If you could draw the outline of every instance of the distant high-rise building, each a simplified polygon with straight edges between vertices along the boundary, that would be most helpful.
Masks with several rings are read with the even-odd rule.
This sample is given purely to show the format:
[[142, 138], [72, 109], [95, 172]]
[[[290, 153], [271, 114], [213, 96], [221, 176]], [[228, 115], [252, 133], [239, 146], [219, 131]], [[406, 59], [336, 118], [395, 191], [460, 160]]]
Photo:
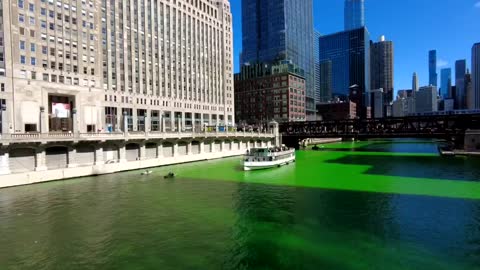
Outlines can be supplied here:
[[346, 31], [361, 28], [365, 26], [365, 11], [364, 0], [345, 0], [344, 15], [344, 30]]
[[415, 95], [415, 91], [416, 93], [419, 89], [419, 81], [418, 76], [416, 72], [413, 73], [412, 83], [412, 87], [413, 95]]
[[472, 68], [472, 88], [474, 93], [475, 99], [475, 109], [480, 109], [480, 43], [477, 43], [473, 45], [472, 50], [472, 62], [471, 60]]
[[437, 65], [437, 51], [435, 50], [431, 50], [429, 53], [429, 85], [438, 86], [438, 82]]
[[437, 88], [434, 86], [424, 86], [426, 87], [421, 87], [416, 95], [415, 100], [415, 109], [416, 113], [419, 113], [434, 112], [438, 111], [438, 103], [437, 94], [438, 96]]
[[320, 64], [319, 68], [320, 68], [319, 74], [320, 92], [319, 94], [320, 98], [319, 102], [322, 103], [332, 100], [332, 61], [321, 61]]
[[393, 101], [394, 81], [394, 47], [392, 41], [386, 41], [383, 35], [377, 43], [371, 43], [370, 52], [370, 63], [371, 69], [370, 68], [371, 79], [371, 89], [383, 89], [384, 99], [383, 98], [385, 105], [389, 104]]
[[321, 33], [316, 30], [314, 30], [314, 43], [313, 41], [314, 47], [314, 63], [315, 69], [314, 67], [315, 73], [314, 71], [315, 83], [315, 99], [317, 105], [321, 100], [321, 85], [320, 80], [321, 64], [319, 58], [320, 53], [319, 48], [319, 41], [321, 34]]
[[441, 69], [441, 86], [439, 95], [443, 97], [444, 99], [448, 99], [452, 98], [452, 72], [451, 68], [443, 68], [445, 69]]
[[449, 97], [455, 99], [455, 109], [466, 109], [466, 93], [465, 82], [466, 68], [467, 70], [466, 64], [466, 60], [458, 60], [455, 64], [455, 77], [456, 95], [455, 97], [451, 96]]
[[306, 93], [307, 114], [311, 117], [315, 118], [315, 102], [314, 49], [313, 10], [313, 4], [312, 0], [304, 0], [300, 1], [290, 0], [277, 0], [273, 1], [261, 0], [242, 0], [243, 51], [242, 56], [242, 64], [268, 63], [273, 64], [281, 61], [290, 62], [304, 70], [307, 88]]
[[370, 104], [370, 95], [366, 93], [370, 92], [370, 43], [369, 32], [364, 26], [363, 28], [331, 34], [320, 37], [320, 62], [325, 63], [324, 67], [329, 69], [331, 64], [331, 77], [325, 77], [321, 76], [321, 85], [327, 85], [326, 80], [331, 80], [332, 97], [346, 100], [350, 94], [350, 87], [356, 84], [358, 93], [364, 98], [361, 101], [362, 104], [357, 104], [358, 116], [365, 117], [365, 110]]
[[472, 79], [472, 77], [470, 72], [467, 68], [467, 72], [465, 75], [465, 79], [466, 99], [466, 107], [468, 110], [472, 110], [475, 109], [475, 94], [473, 90]]

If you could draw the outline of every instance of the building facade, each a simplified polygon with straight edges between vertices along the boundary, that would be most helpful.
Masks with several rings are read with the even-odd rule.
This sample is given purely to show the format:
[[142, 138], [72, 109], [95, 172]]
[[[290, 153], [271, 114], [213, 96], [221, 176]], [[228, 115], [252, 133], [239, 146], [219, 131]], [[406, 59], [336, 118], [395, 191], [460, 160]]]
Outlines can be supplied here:
[[349, 101], [345, 102], [330, 102], [317, 104], [317, 111], [318, 119], [325, 121], [333, 121], [349, 119], [354, 119], [358, 116], [356, 114], [357, 110], [357, 106], [354, 102]]
[[342, 100], [347, 100], [350, 93], [350, 87], [356, 85], [360, 94], [362, 95], [361, 104], [356, 104], [360, 108], [364, 108], [370, 105], [370, 81], [370, 36], [366, 27], [354, 30], [341, 32], [329, 35], [322, 36], [320, 39], [320, 63], [330, 63], [325, 65], [326, 69], [331, 67], [331, 76], [320, 76], [321, 85], [328, 85], [331, 80], [331, 93], [333, 98], [338, 98]]
[[455, 100], [455, 109], [461, 110], [466, 109], [466, 94], [465, 77], [467, 69], [467, 67], [466, 60], [457, 60], [455, 64], [455, 78], [456, 94], [454, 98]]
[[10, 0], [3, 1], [4, 7], [2, 15], [1, 44], [4, 62], [0, 61], [0, 81], [3, 91], [0, 96], [5, 109], [2, 113], [2, 133], [51, 132], [64, 132], [167, 131], [191, 129], [205, 125], [234, 125], [232, 17], [228, 0], [207, 1], [203, 0], [115, 1], [98, 0], [72, 1], [34, 1]]
[[437, 88], [434, 86], [424, 86], [426, 87], [421, 87], [415, 97], [415, 113], [437, 112], [438, 110], [438, 100], [437, 96], [438, 96]]
[[315, 69], [314, 73], [315, 81], [315, 101], [317, 105], [321, 100], [321, 84], [320, 80], [321, 70], [321, 64], [319, 59], [320, 51], [320, 47], [319, 40], [321, 36], [321, 33], [316, 30], [314, 30], [314, 42], [313, 40], [314, 48], [314, 63]]
[[465, 80], [466, 98], [466, 102], [467, 110], [474, 110], [475, 108], [475, 94], [473, 90], [473, 88], [472, 77], [470, 72], [467, 68], [467, 72], [465, 76]]
[[384, 97], [383, 99], [386, 106], [393, 101], [394, 89], [394, 47], [392, 41], [386, 41], [383, 35], [377, 43], [371, 42], [370, 53], [370, 63], [371, 85], [371, 89], [383, 89]]
[[448, 99], [453, 98], [452, 93], [452, 73], [451, 68], [443, 68], [445, 69], [441, 69], [441, 80], [440, 97], [441, 95], [444, 99]]
[[429, 52], [429, 85], [436, 86], [438, 86], [438, 82], [437, 65], [437, 52], [436, 50], [432, 50], [430, 51]]
[[243, 40], [242, 65], [261, 63], [274, 64], [280, 61], [286, 60], [299, 67], [305, 71], [305, 77], [307, 86], [306, 93], [307, 114], [313, 119], [315, 116], [315, 73], [314, 55], [313, 5], [312, 0], [280, 0], [276, 1], [260, 0], [242, 0], [242, 16]]
[[269, 65], [265, 64], [245, 65], [241, 67], [241, 72], [235, 75], [235, 112], [237, 121], [240, 126], [249, 125], [266, 125], [273, 120], [280, 122], [306, 121], [306, 106], [305, 102], [306, 88], [306, 82], [304, 76], [304, 71], [297, 66], [287, 63], [283, 64]]
[[480, 109], [480, 43], [477, 43], [473, 45], [472, 50], [472, 62], [471, 60], [472, 68], [472, 87], [475, 99], [475, 109]]
[[344, 11], [344, 30], [347, 31], [364, 27], [365, 25], [365, 5], [364, 0], [345, 0]]

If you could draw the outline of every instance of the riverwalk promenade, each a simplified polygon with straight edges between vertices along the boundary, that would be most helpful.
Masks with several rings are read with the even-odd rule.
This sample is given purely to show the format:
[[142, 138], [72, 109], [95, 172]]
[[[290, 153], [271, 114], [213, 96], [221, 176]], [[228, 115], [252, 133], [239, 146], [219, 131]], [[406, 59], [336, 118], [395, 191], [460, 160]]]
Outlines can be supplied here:
[[7, 134], [0, 137], [0, 188], [94, 175], [99, 175], [146, 168], [242, 155], [247, 150], [253, 147], [266, 147], [279, 144], [278, 128], [267, 132], [206, 132], [145, 132], [91, 133], [55, 133]]

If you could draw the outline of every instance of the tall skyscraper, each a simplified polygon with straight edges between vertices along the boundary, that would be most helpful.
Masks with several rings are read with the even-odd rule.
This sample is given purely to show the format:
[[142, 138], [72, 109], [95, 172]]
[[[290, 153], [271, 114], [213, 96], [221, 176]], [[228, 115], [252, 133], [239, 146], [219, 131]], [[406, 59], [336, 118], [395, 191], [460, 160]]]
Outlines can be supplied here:
[[320, 78], [321, 66], [319, 58], [320, 51], [319, 50], [319, 41], [321, 34], [316, 30], [314, 30], [314, 43], [313, 41], [314, 47], [314, 60], [315, 70], [314, 74], [315, 80], [315, 98], [316, 104], [320, 102], [321, 100], [321, 87]]
[[472, 86], [475, 98], [475, 109], [480, 109], [480, 43], [477, 43], [473, 45], [472, 50], [472, 62], [471, 60], [472, 68]]
[[448, 99], [452, 98], [452, 72], [451, 68], [444, 68], [446, 69], [441, 69], [441, 83], [440, 96], [444, 97], [444, 99]]
[[466, 96], [465, 77], [467, 68], [466, 64], [466, 60], [457, 60], [455, 64], [455, 76], [456, 96], [452, 98], [456, 99], [455, 100], [455, 109], [466, 109]]
[[429, 51], [429, 85], [438, 86], [438, 82], [437, 65], [437, 52], [436, 50], [433, 50]]
[[413, 73], [412, 82], [412, 88], [413, 94], [414, 96], [419, 89], [419, 81], [418, 76], [416, 72]]
[[269, 63], [273, 63], [281, 61], [288, 61], [304, 70], [307, 87], [306, 99], [307, 113], [308, 117], [315, 117], [315, 103], [314, 50], [313, 11], [313, 5], [312, 0], [277, 0], [273, 1], [269, 0], [242, 0], [243, 51], [242, 58], [242, 64]]
[[365, 26], [365, 11], [364, 0], [345, 0], [344, 11], [344, 30], [346, 31], [360, 28]]
[[394, 46], [392, 41], [386, 41], [383, 35], [377, 43], [371, 43], [370, 52], [370, 63], [371, 85], [371, 89], [374, 90], [383, 89], [383, 93], [384, 97], [383, 100], [386, 105], [390, 104], [393, 100], [394, 82]]
[[110, 131], [153, 131], [172, 130], [206, 124], [234, 125], [232, 23], [229, 0], [170, 1], [166, 0], [148, 1], [110, 1], [90, 0], [86, 1], [17, 1], [9, 6], [11, 16], [5, 16], [1, 25], [2, 44], [13, 44], [0, 49], [9, 65], [3, 68], [0, 60], [0, 83], [5, 85], [6, 108], [3, 116], [7, 116], [10, 132], [95, 132], [99, 130]]
[[331, 80], [332, 96], [347, 100], [350, 94], [350, 87], [355, 85], [357, 94], [364, 97], [361, 100], [361, 104], [357, 104], [358, 115], [364, 118], [366, 106], [370, 106], [370, 75], [370, 34], [364, 26], [363, 28], [326, 35], [320, 38], [320, 61], [327, 68], [330, 64], [331, 72], [331, 77], [327, 77], [321, 76], [321, 85], [326, 85], [329, 83], [324, 80]]
[[465, 76], [465, 80], [466, 98], [466, 109], [471, 110], [475, 109], [475, 94], [473, 90], [472, 79], [472, 77], [470, 72], [467, 68], [467, 72]]

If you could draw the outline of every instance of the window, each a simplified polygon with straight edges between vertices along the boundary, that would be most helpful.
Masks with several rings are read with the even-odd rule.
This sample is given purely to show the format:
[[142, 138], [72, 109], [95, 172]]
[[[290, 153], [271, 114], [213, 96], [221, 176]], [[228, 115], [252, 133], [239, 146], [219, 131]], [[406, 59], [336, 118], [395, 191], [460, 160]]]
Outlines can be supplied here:
[[20, 41], [20, 50], [25, 50], [26, 46], [26, 42], [24, 41]]
[[35, 52], [36, 50], [36, 45], [35, 44], [31, 44], [31, 52]]
[[22, 55], [21, 57], [20, 55], [20, 63], [22, 64], [26, 64], [26, 56]]
[[25, 21], [25, 16], [23, 14], [19, 14], [19, 23], [24, 23]]
[[18, 0], [18, 7], [23, 9], [24, 7], [24, 0]]
[[31, 57], [31, 65], [35, 66], [36, 64], [36, 58], [35, 57]]
[[35, 12], [35, 5], [33, 3], [29, 3], [29, 11], [31, 12]]

